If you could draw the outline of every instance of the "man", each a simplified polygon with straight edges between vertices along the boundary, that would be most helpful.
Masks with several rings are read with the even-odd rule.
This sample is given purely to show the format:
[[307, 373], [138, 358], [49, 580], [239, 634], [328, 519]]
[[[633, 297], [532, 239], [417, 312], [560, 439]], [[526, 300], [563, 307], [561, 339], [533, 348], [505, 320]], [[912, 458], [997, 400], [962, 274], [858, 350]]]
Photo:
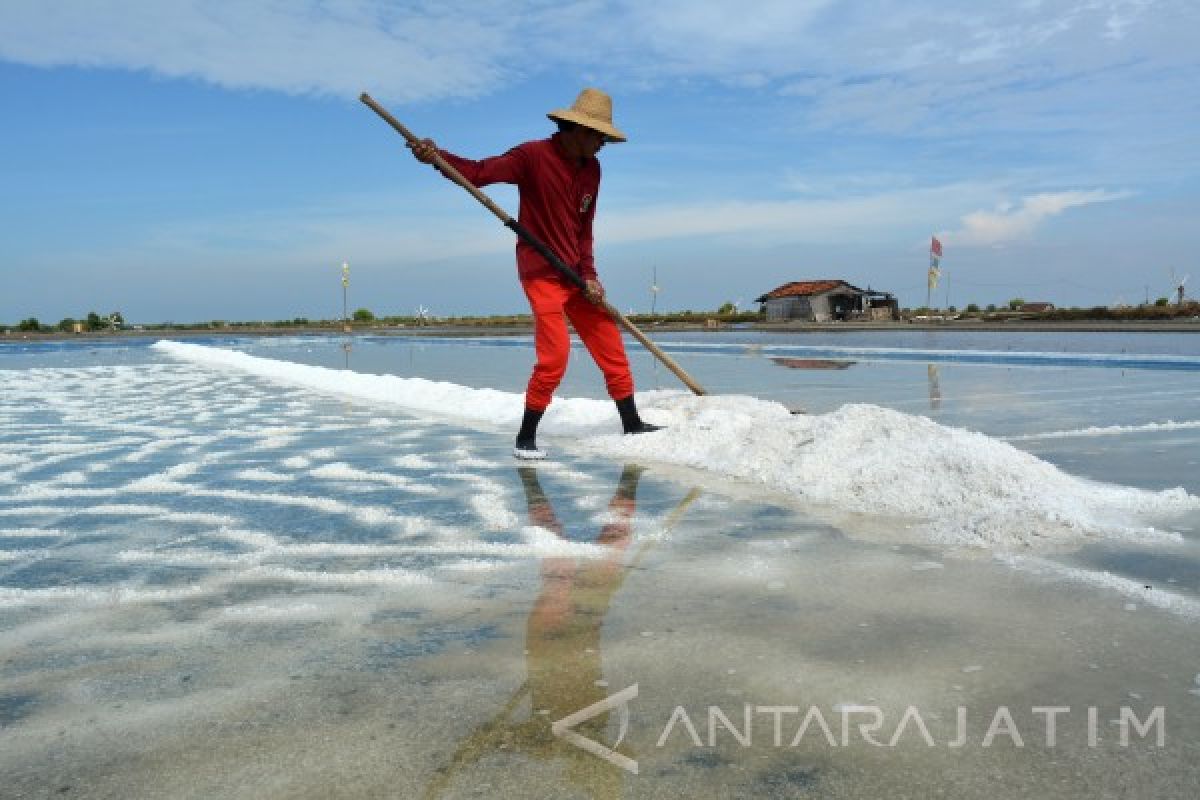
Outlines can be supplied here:
[[625, 433], [646, 433], [660, 428], [641, 420], [634, 401], [634, 385], [620, 331], [603, 306], [605, 292], [597, 277], [593, 255], [593, 222], [601, 173], [596, 155], [606, 142], [623, 142], [627, 138], [613, 125], [611, 98], [603, 92], [589, 88], [582, 91], [571, 108], [552, 111], [547, 116], [558, 124], [558, 132], [549, 138], [520, 144], [502, 155], [474, 162], [437, 148], [432, 139], [409, 145], [418, 161], [431, 165], [437, 153], [477, 188], [495, 183], [517, 184], [520, 196], [519, 223], [545, 244], [584, 280], [583, 290], [559, 274], [544, 257], [520, 238], [516, 247], [518, 274], [534, 316], [536, 360], [527, 388], [524, 414], [513, 455], [523, 459], [542, 459], [547, 454], [536, 445], [536, 429], [565, 372], [570, 350], [568, 318], [603, 374], [609, 395], [615, 401]]

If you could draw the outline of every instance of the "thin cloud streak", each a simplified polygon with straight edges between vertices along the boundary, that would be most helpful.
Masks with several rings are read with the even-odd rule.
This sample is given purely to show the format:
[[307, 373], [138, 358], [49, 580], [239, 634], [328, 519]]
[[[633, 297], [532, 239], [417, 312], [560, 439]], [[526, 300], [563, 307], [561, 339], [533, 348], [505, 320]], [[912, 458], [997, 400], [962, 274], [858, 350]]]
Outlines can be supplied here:
[[955, 231], [942, 232], [942, 237], [949, 243], [971, 246], [993, 246], [1029, 237], [1043, 222], [1068, 210], [1098, 203], [1112, 202], [1130, 196], [1132, 192], [1095, 189], [1036, 194], [1024, 198], [1018, 207], [1008, 203], [1002, 204], [993, 210], [977, 210], [962, 216], [962, 228]]
[[[383, 194], [334, 198], [329, 205], [266, 210], [250, 215], [217, 215], [154, 227], [116, 250], [80, 252], [68, 256], [74, 262], [96, 267], [124, 262], [188, 263], [203, 258], [229, 263], [313, 264], [351, 259], [365, 262], [423, 264], [481, 256], [507, 258], [514, 245], [511, 234], [483, 217], [421, 209], [396, 197]], [[997, 183], [958, 183], [939, 186], [865, 193], [836, 199], [739, 200], [701, 203], [651, 203], [634, 207], [614, 205], [596, 216], [598, 247], [734, 237], [756, 246], [846, 241], [869, 242], [907, 241], [915, 231], [931, 230], [942, 220], [955, 218], [1004, 190]], [[1034, 202], [1042, 216], [1049, 215], [1047, 200]]]
[[879, 192], [832, 199], [803, 199], [768, 201], [741, 200], [721, 203], [671, 204], [612, 210], [597, 219], [597, 230], [603, 241], [615, 243], [645, 242], [691, 237], [740, 236], [757, 245], [845, 241], [884, 241], [933, 228], [938, 220], [955, 217], [984, 197], [995, 196], [996, 185], [977, 183], [962, 183]]

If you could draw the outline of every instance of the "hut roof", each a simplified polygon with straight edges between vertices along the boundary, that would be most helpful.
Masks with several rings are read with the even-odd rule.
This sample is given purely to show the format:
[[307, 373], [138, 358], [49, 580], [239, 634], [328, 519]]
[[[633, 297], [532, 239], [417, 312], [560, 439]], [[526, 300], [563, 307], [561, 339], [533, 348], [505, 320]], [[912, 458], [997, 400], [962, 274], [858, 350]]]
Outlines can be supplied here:
[[844, 287], [862, 293], [863, 290], [857, 288], [843, 280], [837, 279], [790, 282], [782, 285], [758, 298], [755, 302], [763, 303], [770, 299], [797, 296], [812, 296], [822, 294], [831, 290]]

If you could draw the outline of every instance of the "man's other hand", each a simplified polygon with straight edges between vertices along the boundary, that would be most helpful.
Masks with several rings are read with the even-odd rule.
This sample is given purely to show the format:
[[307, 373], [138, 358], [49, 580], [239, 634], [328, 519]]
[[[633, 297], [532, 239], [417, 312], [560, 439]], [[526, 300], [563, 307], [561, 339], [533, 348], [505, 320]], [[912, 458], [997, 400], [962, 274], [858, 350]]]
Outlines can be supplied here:
[[598, 280], [590, 279], [585, 281], [585, 294], [588, 300], [596, 304], [600, 304], [604, 301], [605, 295], [605, 290]]

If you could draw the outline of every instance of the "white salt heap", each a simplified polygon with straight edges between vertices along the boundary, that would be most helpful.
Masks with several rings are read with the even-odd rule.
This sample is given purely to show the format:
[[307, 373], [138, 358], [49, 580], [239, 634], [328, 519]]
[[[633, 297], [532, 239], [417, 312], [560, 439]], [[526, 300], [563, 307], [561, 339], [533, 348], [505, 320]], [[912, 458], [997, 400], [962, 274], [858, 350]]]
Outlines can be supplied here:
[[[546, 414], [539, 435], [550, 446], [584, 449], [621, 458], [692, 467], [785, 493], [802, 502], [844, 511], [910, 518], [919, 534], [947, 544], [1011, 549], [1099, 535], [1173, 541], [1180, 537], [1149, 528], [1150, 521], [1200, 508], [1200, 500], [1181, 489], [1152, 491], [1102, 484], [1072, 476], [1006, 442], [979, 433], [943, 426], [925, 418], [871, 405], [851, 404], [825, 414], [793, 415], [781, 404], [744, 396], [697, 397], [677, 392], [651, 392], [639, 395], [638, 403], [646, 420], [669, 426], [665, 432], [638, 436], [617, 436], [618, 422], [611, 402], [582, 398], [556, 399]], [[389, 375], [370, 375], [261, 358], [212, 347], [164, 341], [154, 347], [176, 358], [217, 368], [231, 368], [282, 383], [509, 435], [519, 422], [524, 402], [520, 394]]]

